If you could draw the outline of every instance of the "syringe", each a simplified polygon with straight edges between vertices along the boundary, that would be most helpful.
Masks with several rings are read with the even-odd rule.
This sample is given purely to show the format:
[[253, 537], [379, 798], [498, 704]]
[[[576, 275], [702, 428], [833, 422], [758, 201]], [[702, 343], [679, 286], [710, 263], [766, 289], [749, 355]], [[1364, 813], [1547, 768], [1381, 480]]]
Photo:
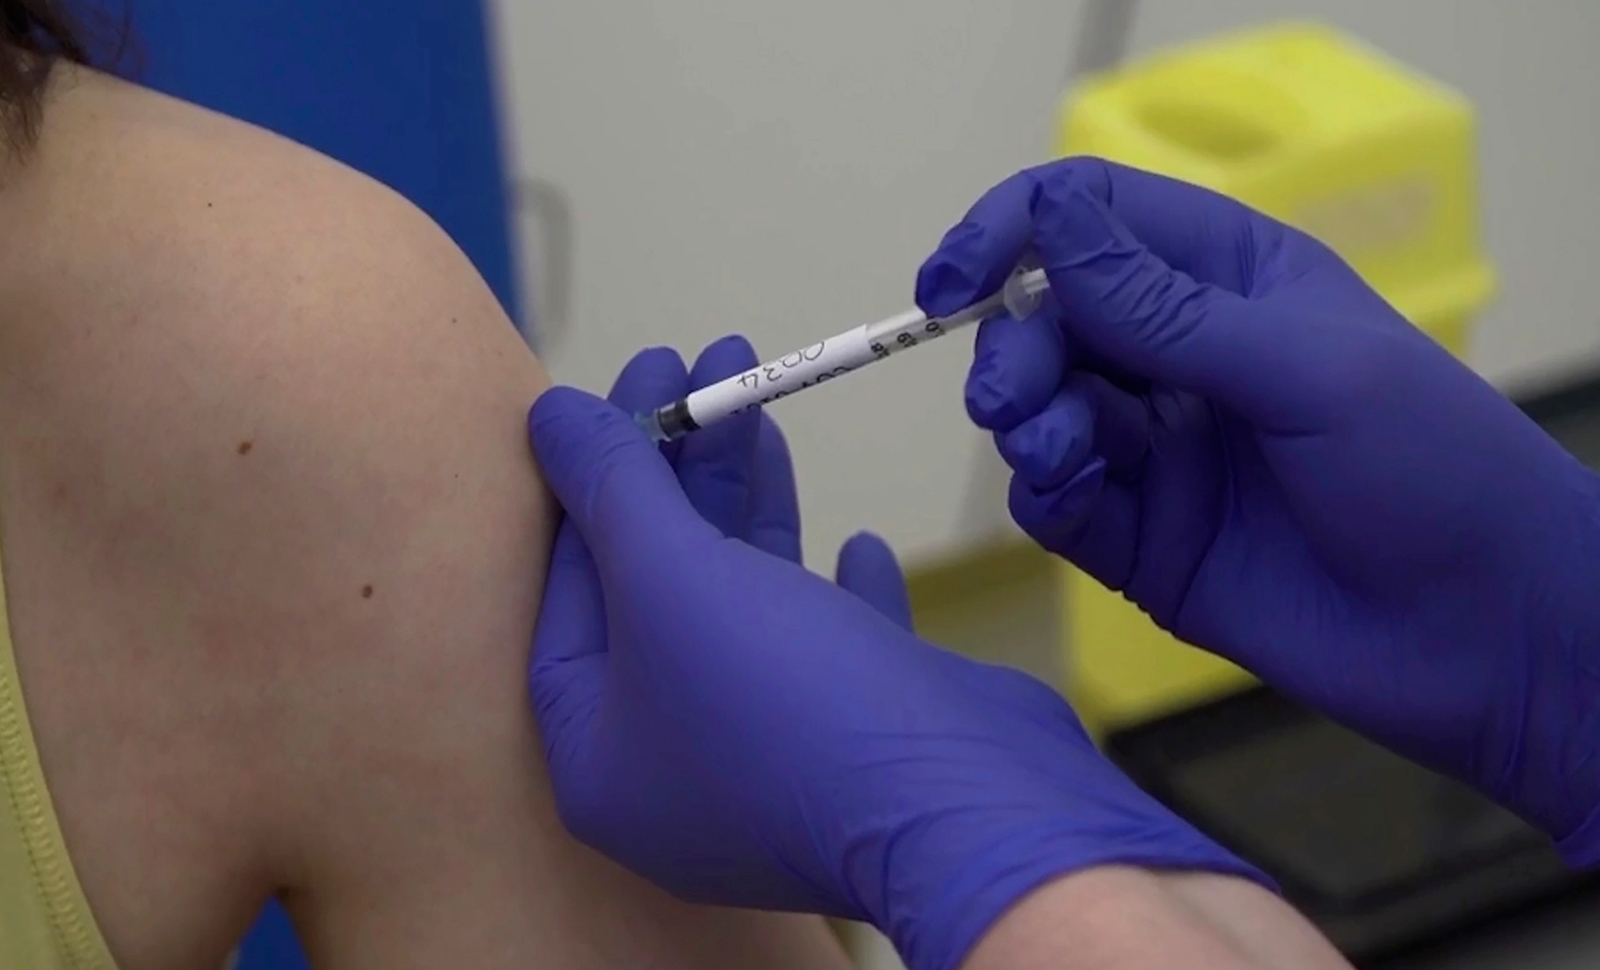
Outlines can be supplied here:
[[656, 441], [671, 441], [741, 411], [758, 407], [845, 374], [886, 357], [1007, 311], [1019, 319], [1033, 312], [1048, 284], [1044, 270], [1019, 267], [996, 293], [947, 316], [931, 319], [917, 308], [855, 328], [700, 389], [675, 402], [636, 416], [637, 423]]

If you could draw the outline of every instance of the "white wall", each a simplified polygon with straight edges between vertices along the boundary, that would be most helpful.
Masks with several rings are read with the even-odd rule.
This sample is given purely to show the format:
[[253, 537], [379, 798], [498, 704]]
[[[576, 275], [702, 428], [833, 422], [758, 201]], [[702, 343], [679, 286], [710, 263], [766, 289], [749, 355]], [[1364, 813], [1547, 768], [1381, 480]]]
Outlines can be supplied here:
[[[1062, 71], [1063, 37], [1071, 30], [1078, 5], [1054, 0], [754, 0], [539, 2], [505, 1], [501, 28], [522, 167], [565, 188], [573, 199], [578, 232], [575, 324], [545, 353], [559, 380], [603, 388], [632, 350], [650, 343], [671, 343], [691, 353], [721, 334], [738, 330], [771, 355], [910, 305], [914, 269], [942, 232], [988, 183], [1045, 155]], [[987, 443], [964, 422], [959, 383], [971, 337], [954, 337], [779, 406], [800, 467], [810, 559], [823, 563], [854, 527], [870, 522], [913, 557], [992, 533], [1005, 514], [998, 493], [989, 495], [987, 521], [973, 521], [966, 492]]]
[[[602, 389], [633, 350], [667, 342], [690, 352], [727, 331], [744, 332], [768, 355], [909, 305], [914, 267], [944, 229], [986, 185], [1047, 154], [1061, 80], [1080, 4], [1075, 0], [501, 0], [500, 35], [521, 170], [560, 185], [572, 198], [578, 230], [574, 322], [543, 349], [558, 379]], [[1145, 0], [1135, 23], [1136, 51], [1273, 16], [1316, 16], [1345, 27], [1466, 91], [1481, 106], [1488, 241], [1505, 276], [1503, 299], [1481, 328], [1476, 361], [1496, 379], [1514, 380], [1600, 352], [1600, 310], [1590, 297], [1600, 215], [1600, 139], [1590, 99], [1600, 90], [1600, 3], [1595, 0]], [[963, 422], [959, 389], [970, 337], [954, 337], [775, 407], [798, 456], [810, 561], [821, 564], [855, 526], [871, 523], [912, 559], [946, 554], [1005, 529], [1003, 482], [985, 440]]]

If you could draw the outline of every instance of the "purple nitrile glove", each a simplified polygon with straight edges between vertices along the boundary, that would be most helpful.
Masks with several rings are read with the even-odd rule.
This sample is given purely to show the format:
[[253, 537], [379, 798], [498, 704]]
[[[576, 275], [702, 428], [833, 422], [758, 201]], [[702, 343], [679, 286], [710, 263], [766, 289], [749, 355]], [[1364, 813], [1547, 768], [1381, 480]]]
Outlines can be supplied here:
[[1107, 863], [1258, 875], [1144, 794], [1096, 751], [1063, 698], [1020, 672], [973, 662], [920, 641], [911, 631], [905, 587], [892, 555], [880, 540], [858, 535], [841, 552], [836, 586], [799, 565], [799, 519], [788, 453], [771, 419], [753, 412], [704, 430], [663, 451], [644, 438], [629, 416], [752, 365], [756, 358], [742, 340], [709, 347], [689, 375], [671, 351], [646, 351], [627, 366], [608, 403], [567, 387], [550, 390], [531, 409], [530, 430], [536, 457], [569, 516], [558, 535], [534, 647], [530, 685], [559, 811], [575, 836], [682, 898], [709, 903], [821, 913], [870, 921], [889, 934], [914, 970], [950, 970], [997, 918], [1030, 891], [1060, 875]]
[[993, 290], [1024, 254], [1046, 267], [1053, 298], [1030, 320], [997, 319], [982, 326], [965, 391], [968, 409], [1014, 471], [1010, 499], [1013, 517], [1032, 537], [1138, 605], [1174, 635], [1236, 661], [1285, 693], [1421, 763], [1466, 781], [1550, 834], [1574, 866], [1600, 860], [1600, 483], [1518, 409], [1386, 304], [1338, 256], [1308, 236], [1210, 191], [1093, 159], [1070, 159], [1022, 173], [992, 189], [948, 235], [919, 273], [918, 301], [930, 313], [947, 312]]

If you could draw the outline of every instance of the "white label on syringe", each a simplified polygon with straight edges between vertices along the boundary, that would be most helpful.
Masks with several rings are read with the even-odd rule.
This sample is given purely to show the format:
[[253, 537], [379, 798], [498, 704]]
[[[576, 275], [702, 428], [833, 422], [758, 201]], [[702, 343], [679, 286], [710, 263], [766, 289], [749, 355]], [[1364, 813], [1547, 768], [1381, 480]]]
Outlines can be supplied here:
[[806, 388], [850, 372], [886, 354], [875, 348], [867, 333], [868, 327], [862, 326], [816, 344], [764, 363], [742, 373], [690, 393], [686, 401], [690, 416], [696, 425], [705, 426], [739, 411], [761, 406]]

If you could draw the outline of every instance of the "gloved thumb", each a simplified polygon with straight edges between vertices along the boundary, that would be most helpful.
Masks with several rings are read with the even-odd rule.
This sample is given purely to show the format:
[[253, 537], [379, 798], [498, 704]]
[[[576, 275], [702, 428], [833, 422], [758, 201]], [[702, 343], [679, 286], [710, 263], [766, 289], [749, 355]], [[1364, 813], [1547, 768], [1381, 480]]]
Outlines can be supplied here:
[[1107, 363], [1135, 375], [1219, 401], [1250, 417], [1282, 411], [1284, 393], [1294, 391], [1284, 374], [1283, 334], [1266, 325], [1263, 312], [1241, 295], [1198, 281], [1168, 265], [1141, 243], [1109, 207], [1073, 179], [1040, 183], [1034, 203], [1034, 249], [1045, 269], [1068, 334]]
[[530, 411], [528, 425], [532, 449], [550, 487], [583, 538], [602, 574], [643, 557], [667, 556], [670, 567], [675, 557], [682, 556], [683, 543], [703, 536], [709, 528], [686, 498], [668, 462], [628, 415], [604, 400], [570, 387], [554, 387], [539, 397]]

